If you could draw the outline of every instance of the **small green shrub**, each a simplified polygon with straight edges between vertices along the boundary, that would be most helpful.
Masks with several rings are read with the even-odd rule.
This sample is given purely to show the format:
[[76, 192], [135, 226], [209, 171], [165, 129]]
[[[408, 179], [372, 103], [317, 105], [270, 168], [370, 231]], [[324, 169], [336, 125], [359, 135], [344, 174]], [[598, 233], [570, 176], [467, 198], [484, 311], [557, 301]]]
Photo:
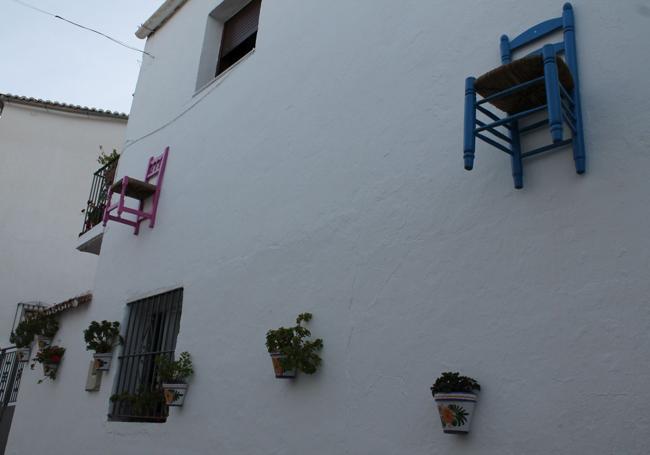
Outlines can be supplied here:
[[97, 162], [102, 166], [107, 164], [113, 161], [119, 157], [119, 153], [116, 149], [112, 149], [111, 153], [106, 153], [103, 149], [103, 148], [100, 144], [99, 149], [100, 147], [100, 154], [97, 159]]
[[446, 372], [443, 372], [439, 378], [437, 378], [431, 389], [433, 395], [440, 393], [472, 393], [475, 391], [479, 391], [481, 388], [477, 381], [472, 378], [464, 376], [460, 376], [460, 373]]
[[110, 398], [110, 402], [116, 402], [127, 403], [130, 409], [135, 415], [142, 416], [150, 415], [156, 413], [164, 403], [164, 395], [162, 389], [146, 390], [141, 386], [136, 393], [131, 393], [125, 392], [118, 394], [113, 394]]
[[122, 342], [122, 338], [120, 335], [120, 323], [116, 321], [111, 322], [104, 320], [100, 323], [96, 321], [92, 321], [86, 330], [84, 330], [84, 338], [87, 350], [93, 350], [97, 353], [111, 353], [114, 347]]
[[48, 316], [37, 314], [37, 315], [25, 318], [24, 320], [19, 323], [14, 332], [11, 333], [10, 338], [10, 342], [16, 345], [18, 348], [29, 347], [33, 341], [35, 335], [37, 335], [49, 338], [53, 338], [57, 332], [59, 327], [58, 320], [53, 316]]
[[295, 368], [307, 374], [314, 374], [322, 361], [317, 352], [323, 348], [323, 339], [317, 339], [312, 341], [304, 339], [311, 336], [311, 332], [300, 324], [303, 322], [309, 322], [312, 318], [312, 313], [301, 313], [296, 320], [296, 326], [288, 328], [283, 327], [273, 330], [269, 330], [266, 335], [266, 346], [269, 353], [279, 352], [287, 357], [280, 359], [283, 368], [286, 370], [291, 370]]
[[156, 364], [158, 368], [158, 374], [162, 382], [173, 383], [184, 383], [187, 378], [193, 375], [193, 365], [189, 352], [185, 351], [180, 354], [178, 360], [173, 360], [161, 355], [156, 358]]

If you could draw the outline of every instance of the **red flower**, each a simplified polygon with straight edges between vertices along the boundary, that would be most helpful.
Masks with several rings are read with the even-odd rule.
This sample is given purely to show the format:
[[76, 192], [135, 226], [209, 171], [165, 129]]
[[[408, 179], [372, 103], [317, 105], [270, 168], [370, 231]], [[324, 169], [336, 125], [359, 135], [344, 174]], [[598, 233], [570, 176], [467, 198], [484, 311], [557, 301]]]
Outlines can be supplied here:
[[50, 359], [52, 363], [59, 363], [61, 360], [61, 356], [57, 355], [52, 355]]

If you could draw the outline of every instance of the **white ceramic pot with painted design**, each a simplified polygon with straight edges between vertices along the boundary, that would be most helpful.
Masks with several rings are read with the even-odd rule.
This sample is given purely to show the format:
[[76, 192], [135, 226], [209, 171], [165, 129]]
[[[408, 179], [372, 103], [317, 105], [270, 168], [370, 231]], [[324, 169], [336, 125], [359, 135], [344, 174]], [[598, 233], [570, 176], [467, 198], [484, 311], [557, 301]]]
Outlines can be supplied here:
[[464, 393], [458, 392], [456, 393], [438, 393], [434, 395], [434, 399], [437, 405], [444, 433], [453, 434], [464, 434], [469, 433], [477, 399], [477, 395], [472, 393]]
[[110, 369], [113, 354], [111, 352], [107, 353], [96, 353], [93, 355], [94, 361], [94, 366], [95, 370], [100, 371], [109, 371]]

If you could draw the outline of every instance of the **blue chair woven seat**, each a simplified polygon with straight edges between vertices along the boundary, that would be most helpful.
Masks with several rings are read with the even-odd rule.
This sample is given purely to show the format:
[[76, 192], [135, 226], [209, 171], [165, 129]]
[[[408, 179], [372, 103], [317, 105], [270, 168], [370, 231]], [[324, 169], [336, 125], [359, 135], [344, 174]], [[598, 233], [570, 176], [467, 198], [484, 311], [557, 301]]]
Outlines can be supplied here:
[[[564, 6], [562, 16], [539, 23], [511, 40], [506, 35], [502, 35], [500, 45], [502, 65], [478, 78], [467, 77], [465, 87], [464, 146], [463, 153], [465, 170], [473, 170], [477, 138], [510, 155], [514, 185], [518, 189], [523, 187], [523, 159], [535, 155], [568, 145], [572, 145], [575, 168], [578, 175], [585, 172], [586, 158], [580, 97], [573, 8], [567, 2]], [[551, 143], [528, 151], [522, 151], [521, 136], [547, 126], [551, 137]], [[513, 53], [560, 30], [564, 41], [545, 45], [522, 58], [513, 61]], [[546, 111], [548, 118], [521, 126], [520, 122], [525, 118]], [[501, 117], [487, 108], [489, 104], [506, 113], [506, 117]], [[565, 140], [565, 127], [572, 137]], [[477, 101], [477, 94], [481, 96]]]
[[[474, 85], [476, 92], [485, 99], [495, 94], [523, 83], [539, 78], [544, 75], [544, 68], [542, 56], [532, 55], [514, 61], [496, 68], [477, 78]], [[493, 105], [502, 111], [513, 114], [537, 107], [546, 104], [547, 99], [544, 81], [539, 82], [509, 95], [489, 101]], [[569, 91], [573, 89], [573, 79], [566, 63], [561, 59], [557, 59], [559, 79], [565, 90]]]

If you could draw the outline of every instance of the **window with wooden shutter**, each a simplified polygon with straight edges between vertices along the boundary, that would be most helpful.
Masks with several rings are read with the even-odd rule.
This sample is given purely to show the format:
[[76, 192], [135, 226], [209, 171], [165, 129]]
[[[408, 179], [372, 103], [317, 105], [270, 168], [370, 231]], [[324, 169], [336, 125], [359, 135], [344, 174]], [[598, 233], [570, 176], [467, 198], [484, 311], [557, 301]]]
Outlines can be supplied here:
[[261, 4], [261, 0], [254, 0], [249, 3], [233, 16], [224, 23], [223, 31], [221, 41], [220, 53], [216, 71], [217, 76], [226, 70], [243, 57], [249, 52], [255, 48], [258, 26]]

